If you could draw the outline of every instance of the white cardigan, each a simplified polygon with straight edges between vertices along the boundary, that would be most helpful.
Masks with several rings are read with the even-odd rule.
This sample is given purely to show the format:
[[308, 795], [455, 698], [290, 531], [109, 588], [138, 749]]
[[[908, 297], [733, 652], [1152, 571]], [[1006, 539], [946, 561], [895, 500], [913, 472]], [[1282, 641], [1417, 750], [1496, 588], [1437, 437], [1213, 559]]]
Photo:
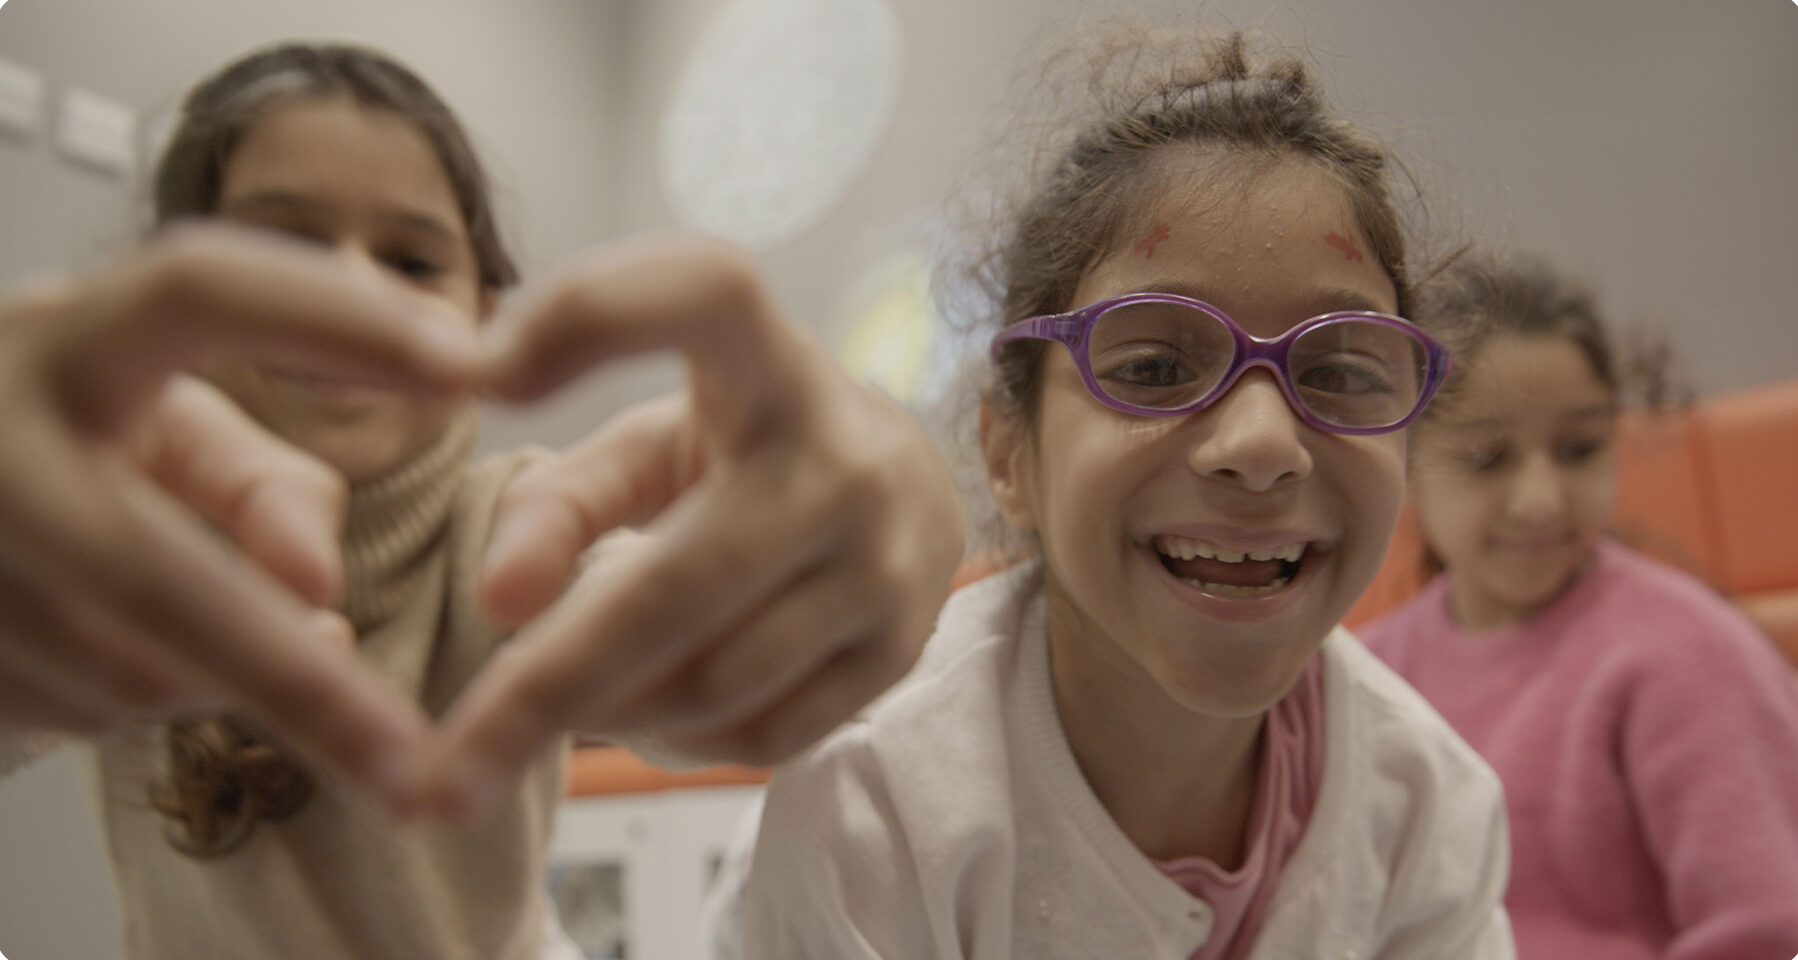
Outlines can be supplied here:
[[[1052, 692], [1039, 575], [1032, 563], [970, 586], [950, 599], [923, 659], [911, 675], [859, 718], [777, 774], [771, 784], [745, 896], [743, 955], [750, 960], [1142, 958], [1186, 959], [1211, 933], [1211, 909], [1175, 884], [1129, 842], [1085, 782], [1060, 727]], [[1283, 870], [1252, 959], [1497, 960], [1515, 955], [1502, 900], [1507, 875], [1508, 845], [1499, 781], [1423, 700], [1339, 628], [1324, 643], [1325, 774], [1307, 832]]]

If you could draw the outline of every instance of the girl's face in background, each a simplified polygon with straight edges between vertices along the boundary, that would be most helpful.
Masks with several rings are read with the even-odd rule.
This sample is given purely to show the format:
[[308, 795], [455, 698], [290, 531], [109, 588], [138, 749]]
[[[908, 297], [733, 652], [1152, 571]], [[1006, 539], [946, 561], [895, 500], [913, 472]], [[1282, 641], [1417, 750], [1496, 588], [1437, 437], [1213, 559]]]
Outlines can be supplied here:
[[1616, 423], [1613, 394], [1573, 340], [1549, 336], [1511, 337], [1491, 341], [1471, 360], [1460, 391], [1414, 428], [1412, 492], [1425, 538], [1452, 576], [1451, 601], [1456, 620], [1471, 629], [1496, 627], [1524, 619], [1550, 603], [1576, 579], [1609, 517], [1615, 488], [1614, 438]]
[[[1045, 350], [1037, 418], [1022, 440], [987, 447], [994, 491], [1009, 522], [1039, 535], [1045, 563], [1056, 690], [1063, 710], [1128, 711], [1131, 704], [1174, 702], [1188, 712], [1236, 718], [1257, 716], [1285, 694], [1319, 644], [1369, 583], [1382, 559], [1403, 498], [1403, 434], [1354, 437], [1320, 432], [1299, 421], [1269, 371], [1253, 368], [1209, 408], [1182, 417], [1149, 418], [1111, 410], [1090, 395], [1068, 351], [1052, 344]], [[1340, 187], [1308, 165], [1289, 161], [1248, 179], [1180, 174], [1079, 285], [1070, 308], [1131, 291], [1162, 291], [1192, 296], [1221, 308], [1256, 336], [1273, 337], [1317, 314], [1346, 309], [1396, 310], [1396, 291], [1358, 228]], [[987, 436], [1004, 438], [1021, 431], [999, 429]]]
[[[472, 328], [488, 307], [468, 234], [449, 179], [428, 139], [417, 126], [393, 112], [365, 108], [342, 98], [302, 98], [276, 105], [248, 129], [224, 166], [217, 214], [226, 219], [270, 229], [327, 248], [349, 268], [396, 279], [425, 294], [448, 301]], [[433, 443], [464, 401], [315, 376], [301, 370], [260, 363], [205, 371], [208, 376], [265, 426], [341, 470], [352, 481], [371, 478], [408, 461]]]

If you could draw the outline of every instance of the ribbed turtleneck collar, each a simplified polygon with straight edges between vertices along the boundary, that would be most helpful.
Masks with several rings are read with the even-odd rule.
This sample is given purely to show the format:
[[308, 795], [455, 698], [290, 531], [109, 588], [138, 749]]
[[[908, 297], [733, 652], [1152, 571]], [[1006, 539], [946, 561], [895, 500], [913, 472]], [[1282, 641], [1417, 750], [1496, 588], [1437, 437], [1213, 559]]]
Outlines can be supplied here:
[[347, 588], [343, 612], [361, 634], [381, 624], [406, 602], [418, 576], [426, 571], [423, 562], [442, 535], [476, 439], [478, 416], [472, 404], [452, 421], [437, 442], [413, 460], [381, 476], [352, 486], [344, 538], [344, 557]]

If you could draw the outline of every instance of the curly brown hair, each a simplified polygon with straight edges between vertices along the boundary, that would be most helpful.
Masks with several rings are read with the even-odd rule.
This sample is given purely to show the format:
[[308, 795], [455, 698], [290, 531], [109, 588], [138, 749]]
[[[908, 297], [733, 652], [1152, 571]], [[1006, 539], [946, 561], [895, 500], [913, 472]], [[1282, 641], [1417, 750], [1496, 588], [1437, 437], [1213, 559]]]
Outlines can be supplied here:
[[[1039, 167], [1015, 203], [988, 259], [977, 267], [999, 306], [993, 329], [1031, 316], [1065, 311], [1083, 275], [1110, 253], [1145, 202], [1165, 190], [1170, 175], [1191, 176], [1191, 164], [1166, 165], [1171, 147], [1193, 148], [1216, 177], [1246, 177], [1290, 159], [1309, 162], [1338, 182], [1377, 260], [1395, 285], [1401, 315], [1411, 301], [1405, 227], [1389, 181], [1395, 165], [1379, 140], [1335, 114], [1303, 60], [1292, 54], [1256, 55], [1245, 33], [1195, 34], [1182, 28], [1147, 29], [1120, 22], [1081, 39], [1091, 71], [1083, 113], [1072, 131], [1059, 134], [1064, 146], [1039, 152]], [[1030, 416], [1038, 398], [1043, 341], [1025, 340], [1010, 345], [1002, 355], [994, 382], [985, 392], [987, 402], [1007, 414]]]
[[282, 822], [300, 813], [315, 791], [315, 780], [308, 770], [280, 746], [240, 717], [220, 716], [175, 720], [166, 730], [168, 781], [150, 786], [151, 806], [166, 817], [165, 835], [173, 847], [195, 858], [217, 858], [235, 851], [249, 839], [258, 821]]
[[1619, 407], [1641, 407], [1655, 412], [1677, 407], [1691, 400], [1691, 392], [1675, 373], [1675, 354], [1667, 341], [1638, 327], [1623, 334], [1611, 330], [1591, 284], [1545, 254], [1523, 250], [1472, 249], [1464, 252], [1420, 288], [1416, 311], [1421, 322], [1427, 322], [1455, 344], [1457, 363], [1422, 419], [1451, 408], [1476, 357], [1487, 343], [1505, 337], [1548, 337], [1568, 340], [1581, 351], [1598, 380], [1611, 392]]
[[979, 449], [976, 407], [984, 406], [1008, 424], [1031, 423], [1039, 400], [1044, 340], [1016, 340], [991, 364], [984, 346], [996, 331], [1026, 317], [1066, 311], [1083, 276], [1118, 247], [1151, 202], [1179, 185], [1172, 178], [1203, 176], [1239, 185], [1286, 162], [1308, 163], [1338, 184], [1379, 265], [1395, 284], [1398, 312], [1409, 317], [1415, 277], [1427, 275], [1446, 255], [1417, 256], [1429, 224], [1423, 189], [1413, 171], [1375, 136], [1333, 110], [1302, 54], [1271, 39], [1234, 31], [1220, 33], [1197, 24], [1148, 24], [1130, 17], [1081, 24], [1068, 40], [1042, 58], [1042, 69], [1021, 79], [1028, 86], [1006, 132], [988, 156], [1025, 157], [1027, 162], [998, 171], [965, 193], [960, 214], [973, 241], [947, 253], [938, 291], [940, 308], [971, 349], [958, 378], [968, 388], [949, 393], [922, 413], [948, 451], [969, 506], [970, 542], [975, 549], [1022, 555], [1035, 551], [1032, 539], [1011, 529], [991, 509], [983, 462], [968, 453]]

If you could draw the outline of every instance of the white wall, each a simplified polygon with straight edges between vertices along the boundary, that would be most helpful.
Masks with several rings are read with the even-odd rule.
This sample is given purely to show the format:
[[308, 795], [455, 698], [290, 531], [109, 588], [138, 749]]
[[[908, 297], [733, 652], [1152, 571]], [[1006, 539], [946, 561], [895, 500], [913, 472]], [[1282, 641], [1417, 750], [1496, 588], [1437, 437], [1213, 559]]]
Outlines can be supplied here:
[[[903, 30], [904, 69], [900, 112], [865, 176], [818, 229], [767, 258], [778, 290], [799, 316], [818, 319], [830, 337], [850, 281], [887, 251], [915, 242], [921, 222], [978, 157], [1029, 52], [1082, 16], [1118, 10], [1173, 17], [1203, 10], [1209, 22], [1268, 30], [1309, 49], [1341, 106], [1392, 140], [1429, 181], [1442, 213], [1462, 214], [1473, 231], [1547, 248], [1590, 273], [1618, 319], [1645, 318], [1669, 328], [1701, 392], [1710, 393], [1798, 376], [1798, 271], [1791, 268], [1798, 200], [1791, 170], [1798, 149], [1798, 8], [1788, 0], [1514, 0], [1500, 4], [1478, 0], [1105, 0], [890, 0]], [[656, 120], [692, 31], [727, 0], [664, 0], [639, 6], [620, 163], [620, 228], [664, 225], [671, 217], [655, 174]]]
[[[1619, 318], [1645, 316], [1670, 328], [1703, 393], [1779, 380], [1798, 372], [1798, 347], [1787, 333], [1798, 277], [1786, 264], [1798, 203], [1787, 172], [1798, 145], [1798, 8], [1783, 0], [1618, 0], [1482, 2], [1475, 0], [1288, 1], [1191, 0], [888, 0], [900, 23], [904, 72], [898, 114], [865, 172], [817, 228], [764, 258], [776, 293], [791, 312], [829, 341], [840, 339], [854, 285], [884, 256], [917, 248], [935, 227], [938, 202], [991, 159], [980, 155], [1030, 52], [1077, 17], [1120, 9], [1175, 16], [1201, 9], [1212, 21], [1266, 29], [1309, 46], [1342, 106], [1397, 141], [1440, 198], [1478, 231], [1549, 247], [1590, 272]], [[497, 173], [523, 262], [536, 270], [609, 235], [674, 225], [658, 171], [660, 117], [685, 54], [723, 0], [547, 0], [499, 5], [476, 0], [282, 3], [271, 0], [12, 0], [0, 14], [0, 54], [43, 70], [55, 85], [79, 83], [149, 110], [167, 107], [186, 82], [229, 55], [280, 34], [345, 36], [385, 45], [416, 65], [465, 113]], [[0, 282], [81, 262], [128, 242], [125, 196], [117, 184], [56, 162], [43, 142], [23, 148], [0, 140], [0, 215], [11, 228], [0, 234]], [[548, 409], [491, 422], [493, 442], [571, 440], [616, 405], [672, 382], [671, 365], [591, 380]]]

